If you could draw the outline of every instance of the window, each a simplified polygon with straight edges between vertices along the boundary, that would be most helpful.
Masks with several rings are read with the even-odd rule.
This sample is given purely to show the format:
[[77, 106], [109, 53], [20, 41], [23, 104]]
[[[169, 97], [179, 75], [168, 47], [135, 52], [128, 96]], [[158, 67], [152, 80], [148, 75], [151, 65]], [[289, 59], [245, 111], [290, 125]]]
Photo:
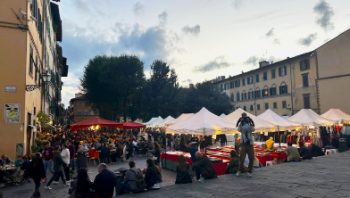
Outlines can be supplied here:
[[283, 82], [280, 86], [279, 89], [279, 94], [281, 95], [288, 94], [288, 88], [287, 84]]
[[309, 70], [310, 66], [309, 60], [307, 59], [305, 59], [299, 62], [300, 66], [300, 71], [302, 71]]
[[267, 74], [268, 75], [267, 71], [266, 70], [263, 74], [263, 79], [265, 82], [268, 78]]
[[240, 80], [236, 80], [235, 83], [235, 87], [240, 87]]
[[256, 88], [255, 93], [255, 98], [260, 98], [261, 96], [261, 92], [259, 88]]
[[242, 78], [242, 86], [245, 86], [245, 78]]
[[231, 102], [234, 102], [234, 95], [235, 94], [231, 93], [231, 98], [230, 96]]
[[310, 94], [303, 94], [303, 98], [304, 106], [305, 109], [309, 109], [310, 107]]
[[247, 77], [247, 84], [251, 84], [250, 79], [250, 77]]
[[276, 71], [277, 70], [273, 69], [271, 71], [271, 78], [274, 79], [276, 78]]
[[246, 112], [246, 106], [243, 106], [243, 108]]
[[283, 66], [278, 68], [278, 73], [280, 77], [282, 76], [286, 76], [287, 74], [287, 66]]
[[38, 7], [37, 0], [33, 0], [32, 3], [31, 8], [32, 16], [37, 19], [38, 15]]
[[269, 109], [269, 103], [265, 103], [265, 110]]
[[260, 81], [259, 76], [259, 74], [256, 74], [256, 78], [255, 81], [258, 82]]
[[302, 74], [302, 79], [303, 87], [309, 87], [309, 84], [308, 73], [304, 73], [306, 74]]
[[247, 84], [253, 84], [253, 79], [254, 81], [253, 76], [249, 76], [248, 78], [247, 76]]
[[257, 110], [260, 110], [260, 104], [257, 104], [256, 107]]
[[240, 93], [238, 93], [240, 92], [236, 93], [236, 100], [239, 101], [240, 101]]
[[226, 84], [225, 82], [224, 86], [224, 90], [226, 90], [227, 89]]
[[251, 92], [249, 90], [248, 95], [248, 100], [252, 99]]
[[274, 102], [273, 104], [273, 108], [276, 109], [277, 109], [277, 102]]
[[29, 72], [30, 76], [33, 76], [33, 71], [34, 63], [34, 59], [33, 48], [34, 47], [30, 46], [30, 55], [29, 59], [30, 57], [29, 64]]
[[269, 96], [269, 91], [268, 87], [264, 87], [264, 89], [262, 91], [262, 96], [265, 97]]
[[286, 101], [282, 101], [282, 108], [286, 109], [287, 107], [287, 102]]
[[275, 84], [271, 86], [273, 87], [270, 88], [270, 96], [276, 96], [277, 95], [276, 86]]
[[250, 105], [250, 111], [253, 111], [254, 110], [253, 105]]

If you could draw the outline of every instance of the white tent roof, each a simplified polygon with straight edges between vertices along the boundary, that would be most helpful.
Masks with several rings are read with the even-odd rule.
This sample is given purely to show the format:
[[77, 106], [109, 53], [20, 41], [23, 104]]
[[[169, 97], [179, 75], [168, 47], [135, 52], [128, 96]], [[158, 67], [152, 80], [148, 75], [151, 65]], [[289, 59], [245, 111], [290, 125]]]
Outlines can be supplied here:
[[159, 123], [160, 125], [163, 121], [163, 118], [159, 116], [160, 117], [155, 117], [151, 118], [148, 122], [144, 123], [146, 126], [147, 127], [159, 127]]
[[168, 127], [168, 131], [172, 131], [182, 133], [189, 133], [196, 134], [211, 135], [215, 134], [216, 129], [217, 130], [221, 130], [222, 132], [226, 132], [230, 130], [234, 130], [235, 129], [235, 125], [231, 123], [227, 122], [218, 116], [212, 113], [205, 108], [203, 107], [200, 111], [186, 119], [184, 119], [180, 117], [179, 118], [183, 119], [182, 121], [178, 121], [174, 124]]
[[174, 124], [178, 122], [181, 122], [188, 119], [195, 114], [193, 113], [184, 113], [179, 116], [174, 120], [169, 123], [170, 124]]
[[162, 123], [159, 123], [160, 128], [161, 127], [164, 127], [171, 124], [171, 123], [176, 119], [171, 116], [169, 116], [165, 118]]
[[303, 125], [313, 126], [318, 125], [329, 125], [333, 124], [333, 122], [320, 116], [312, 110], [310, 109], [302, 109], [294, 115], [288, 118], [291, 121], [299, 123]]
[[333, 109], [329, 109], [328, 111], [321, 115], [321, 117], [331, 120], [335, 122], [341, 123], [342, 122], [350, 122], [350, 115], [344, 112], [339, 109], [331, 108]]
[[224, 119], [225, 120], [236, 125], [237, 121], [238, 121], [242, 114], [243, 113], [247, 113], [247, 114], [254, 122], [256, 131], [257, 130], [261, 130], [276, 129], [276, 126], [273, 124], [263, 119], [249, 113], [240, 108], [238, 108], [233, 112], [226, 116]]
[[300, 124], [290, 121], [280, 116], [276, 113], [273, 111], [269, 109], [267, 109], [267, 110], [258, 116], [258, 117], [270, 122], [271, 123], [275, 125], [281, 130], [291, 129], [300, 126]]

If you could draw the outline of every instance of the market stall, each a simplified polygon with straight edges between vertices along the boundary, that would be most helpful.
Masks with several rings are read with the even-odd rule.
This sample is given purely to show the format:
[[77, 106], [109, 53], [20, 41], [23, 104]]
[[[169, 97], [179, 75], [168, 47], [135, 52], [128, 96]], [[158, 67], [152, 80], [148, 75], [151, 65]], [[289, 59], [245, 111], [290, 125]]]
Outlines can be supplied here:
[[98, 117], [95, 117], [88, 119], [75, 123], [70, 126], [70, 128], [72, 131], [76, 131], [80, 129], [83, 129], [90, 128], [94, 130], [96, 130], [100, 128], [101, 127], [119, 128], [122, 127], [122, 124], [114, 121], [108, 120]]

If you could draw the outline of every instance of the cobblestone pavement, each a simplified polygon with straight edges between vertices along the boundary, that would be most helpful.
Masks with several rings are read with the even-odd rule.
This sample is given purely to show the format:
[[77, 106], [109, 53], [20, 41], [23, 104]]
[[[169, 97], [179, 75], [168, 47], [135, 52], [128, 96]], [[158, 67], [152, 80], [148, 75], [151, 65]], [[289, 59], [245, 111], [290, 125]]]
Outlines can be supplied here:
[[[222, 176], [217, 179], [204, 181], [203, 183], [195, 182], [193, 184], [177, 185], [172, 185], [174, 182], [175, 174], [171, 172], [163, 170], [163, 179], [164, 181], [160, 190], [136, 194], [125, 195], [121, 197], [155, 197], [199, 197], [203, 198], [212, 197], [238, 197], [281, 198], [288, 197], [299, 198], [345, 197], [350, 198], [350, 152], [346, 152], [329, 156], [320, 157], [301, 162], [289, 163], [284, 163], [279, 165], [256, 169], [254, 171], [253, 177], [249, 177], [244, 174], [238, 177], [234, 175], [228, 175]], [[34, 184], [27, 184], [22, 186], [10, 187], [1, 190], [5, 198], [29, 198]], [[61, 198], [68, 197], [67, 193], [68, 189], [61, 184], [54, 186], [54, 190], [48, 191], [43, 189], [41, 190], [43, 197]], [[137, 167], [143, 168], [145, 165], [144, 159], [136, 159]], [[126, 167], [126, 163], [115, 165], [110, 166], [112, 170], [121, 167]], [[97, 172], [92, 168], [89, 173], [93, 177]]]

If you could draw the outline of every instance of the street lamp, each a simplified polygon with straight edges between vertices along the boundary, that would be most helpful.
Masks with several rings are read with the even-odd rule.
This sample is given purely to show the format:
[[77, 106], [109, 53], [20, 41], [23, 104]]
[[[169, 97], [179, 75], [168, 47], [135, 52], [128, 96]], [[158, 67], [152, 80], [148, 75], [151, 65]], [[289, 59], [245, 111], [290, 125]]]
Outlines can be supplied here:
[[[39, 89], [41, 86], [40, 82], [39, 84], [27, 85], [26, 84], [25, 90], [29, 92], [35, 90], [35, 89]], [[44, 72], [41, 76], [43, 80], [44, 83], [50, 82], [50, 75], [47, 71], [45, 74]]]

